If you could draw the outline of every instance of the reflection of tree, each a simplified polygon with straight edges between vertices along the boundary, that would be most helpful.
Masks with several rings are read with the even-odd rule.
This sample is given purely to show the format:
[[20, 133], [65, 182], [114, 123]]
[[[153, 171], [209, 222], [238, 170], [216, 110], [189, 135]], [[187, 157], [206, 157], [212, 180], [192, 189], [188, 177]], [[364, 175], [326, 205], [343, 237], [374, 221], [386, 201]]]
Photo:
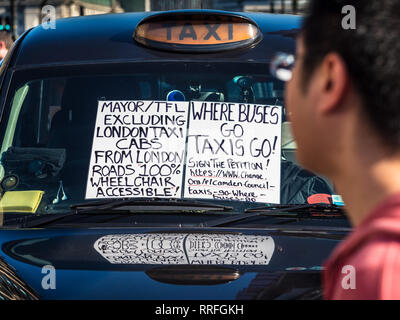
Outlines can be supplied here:
[[292, 0], [292, 12], [295, 14], [297, 14], [298, 6], [298, 1], [296, 0]]
[[241, 300], [263, 300], [282, 299], [287, 300], [291, 299], [304, 300], [317, 300], [322, 299], [321, 280], [321, 276], [319, 272], [303, 272], [262, 272], [257, 274], [255, 278], [250, 283], [248, 287], [243, 289], [237, 294], [236, 299]]
[[18, 276], [13, 268], [11, 268], [0, 256], [0, 298], [7, 300], [36, 300], [39, 298], [28, 285]]
[[281, 274], [273, 272], [262, 272], [257, 274], [255, 278], [250, 282], [248, 287], [243, 289], [237, 294], [236, 299], [241, 300], [252, 300], [256, 299], [261, 292], [272, 284], [280, 279]]

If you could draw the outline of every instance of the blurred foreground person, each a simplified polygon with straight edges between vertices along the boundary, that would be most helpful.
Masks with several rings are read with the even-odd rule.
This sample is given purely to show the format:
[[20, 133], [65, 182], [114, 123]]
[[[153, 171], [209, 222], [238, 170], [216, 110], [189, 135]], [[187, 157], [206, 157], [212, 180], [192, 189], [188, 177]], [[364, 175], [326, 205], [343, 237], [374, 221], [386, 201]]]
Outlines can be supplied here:
[[4, 59], [8, 51], [11, 47], [13, 43], [11, 33], [4, 31], [0, 31], [0, 60]]
[[311, 3], [297, 42], [297, 52], [291, 78], [287, 83], [285, 97], [292, 124], [293, 133], [298, 145], [297, 156], [300, 163], [304, 168], [328, 177], [334, 183], [337, 193], [342, 195], [349, 218], [355, 229], [341, 244], [326, 263], [323, 276], [324, 294], [325, 299], [400, 299], [400, 90], [398, 86], [400, 82], [400, 0], [367, 1], [359, 0], [316, 0]]

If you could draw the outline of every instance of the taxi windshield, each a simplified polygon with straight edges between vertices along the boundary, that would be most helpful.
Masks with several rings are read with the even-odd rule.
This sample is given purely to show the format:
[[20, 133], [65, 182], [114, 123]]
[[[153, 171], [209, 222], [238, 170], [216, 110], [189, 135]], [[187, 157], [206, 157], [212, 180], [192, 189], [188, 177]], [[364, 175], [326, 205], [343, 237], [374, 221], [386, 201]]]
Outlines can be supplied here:
[[291, 134], [283, 99], [284, 84], [270, 76], [268, 63], [243, 62], [239, 63], [203, 61], [197, 62], [165, 62], [117, 63], [98, 65], [47, 67], [14, 71], [8, 92], [1, 125], [2, 136], [0, 173], [3, 183], [10, 185], [10, 192], [19, 192], [20, 199], [26, 199], [26, 207], [34, 207], [35, 213], [48, 213], [86, 201], [133, 198], [191, 199], [243, 209], [259, 206], [266, 203], [283, 204], [306, 204], [309, 198], [316, 195], [330, 195], [334, 193], [332, 184], [323, 177], [317, 176], [301, 168], [295, 161], [296, 144]]

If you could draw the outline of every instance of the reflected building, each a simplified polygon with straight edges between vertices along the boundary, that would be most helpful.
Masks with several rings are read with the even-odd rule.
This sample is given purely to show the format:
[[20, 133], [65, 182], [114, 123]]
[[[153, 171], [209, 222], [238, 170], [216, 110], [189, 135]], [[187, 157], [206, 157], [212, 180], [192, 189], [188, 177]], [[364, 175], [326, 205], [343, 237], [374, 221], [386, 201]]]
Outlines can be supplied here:
[[53, 6], [55, 10], [56, 19], [68, 17], [87, 15], [113, 13], [125, 12], [156, 11], [162, 11], [178, 9], [211, 9], [233, 11], [247, 11], [301, 14], [304, 10], [308, 0], [219, 0], [0, 0], [0, 30], [2, 29], [13, 33], [17, 37], [27, 30], [40, 24], [42, 19], [42, 8], [47, 5]]

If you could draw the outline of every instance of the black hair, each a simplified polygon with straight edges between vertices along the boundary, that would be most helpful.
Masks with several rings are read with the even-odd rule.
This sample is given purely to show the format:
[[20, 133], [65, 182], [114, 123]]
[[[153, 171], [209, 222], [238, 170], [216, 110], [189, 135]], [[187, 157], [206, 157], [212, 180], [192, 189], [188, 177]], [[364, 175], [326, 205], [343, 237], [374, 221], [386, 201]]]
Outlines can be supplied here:
[[[361, 97], [366, 117], [374, 129], [387, 144], [390, 148], [400, 148], [400, 14], [400, 0], [381, 0], [377, 1], [355, 0], [310, 0], [308, 12], [304, 20], [301, 32], [305, 48], [305, 54], [303, 62], [304, 74], [303, 83], [307, 84], [310, 76], [326, 55], [331, 52], [337, 52], [344, 60], [350, 77]], [[355, 10], [355, 29], [343, 28], [342, 22], [348, 18], [348, 11], [341, 12], [346, 5], [352, 6]]]

